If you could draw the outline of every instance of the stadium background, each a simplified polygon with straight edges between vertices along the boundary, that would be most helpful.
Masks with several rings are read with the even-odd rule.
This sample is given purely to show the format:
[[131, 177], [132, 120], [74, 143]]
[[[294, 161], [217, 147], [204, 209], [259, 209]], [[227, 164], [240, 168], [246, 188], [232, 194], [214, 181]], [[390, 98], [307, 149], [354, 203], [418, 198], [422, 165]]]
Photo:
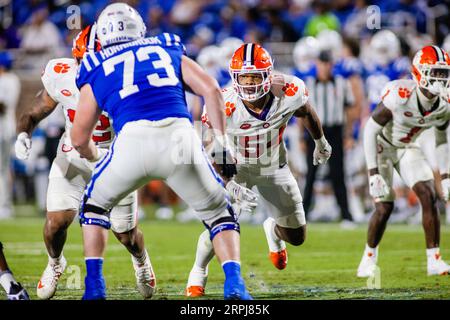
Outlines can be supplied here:
[[[360, 75], [365, 93], [355, 124], [354, 136], [346, 144], [346, 169], [351, 211], [358, 224], [345, 231], [337, 224], [312, 224], [308, 242], [302, 247], [289, 250], [291, 267], [279, 278], [266, 259], [266, 245], [260, 224], [267, 214], [262, 209], [253, 216], [243, 217], [249, 232], [243, 235], [243, 259], [249, 259], [251, 284], [260, 294], [261, 298], [327, 298], [346, 297], [405, 298], [428, 297], [449, 298], [450, 284], [448, 280], [427, 281], [424, 275], [424, 245], [419, 206], [415, 197], [398, 181], [396, 211], [389, 222], [404, 224], [389, 229], [382, 245], [387, 255], [382, 270], [391, 273], [384, 285], [387, 289], [378, 293], [365, 291], [365, 280], [356, 281], [354, 275], [364, 245], [366, 223], [373, 207], [368, 192], [359, 130], [370, 113], [370, 87], [367, 80], [371, 75], [370, 40], [379, 29], [369, 29], [367, 22], [373, 12], [379, 12], [381, 30], [393, 30], [401, 44], [401, 53], [395, 60], [410, 59], [422, 45], [435, 43], [450, 51], [450, 10], [448, 1], [424, 1], [402, 0], [385, 1], [343, 0], [334, 1], [290, 0], [158, 0], [124, 1], [138, 10], [146, 22], [149, 35], [165, 32], [179, 33], [187, 49], [187, 54], [199, 62], [224, 85], [228, 82], [226, 67], [230, 47], [224, 44], [231, 37], [247, 42], [261, 42], [273, 56], [276, 70], [291, 73], [299, 69], [293, 53], [297, 42], [308, 36], [316, 37], [324, 29], [335, 30], [343, 37], [343, 43], [335, 56], [357, 58], [361, 65]], [[81, 26], [93, 23], [100, 12], [111, 1], [48, 1], [0, 0], [0, 64], [9, 68], [20, 80], [21, 88], [15, 114], [30, 106], [34, 96], [41, 89], [40, 74], [49, 58], [69, 57], [72, 41], [80, 29], [68, 30], [67, 24], [69, 6], [76, 5], [81, 9]], [[47, 175], [59, 138], [64, 129], [64, 119], [61, 112], [57, 111], [40, 124], [33, 137], [33, 150], [31, 160], [21, 161], [15, 158], [11, 139], [11, 186], [14, 204], [12, 208], [0, 208], [0, 240], [4, 242], [14, 270], [29, 288], [33, 288], [45, 264], [45, 250], [41, 235], [44, 215]], [[161, 182], [153, 182], [140, 191], [142, 225], [148, 239], [149, 247], [162, 256], [153, 262], [160, 281], [171, 280], [171, 284], [162, 285], [162, 297], [179, 297], [193, 259], [196, 237], [202, 228], [185, 206]], [[340, 218], [324, 166], [315, 187], [315, 206], [309, 217], [310, 222], [338, 222]], [[139, 298], [131, 290], [124, 287], [133, 283], [130, 266], [124, 253], [115, 242], [110, 253], [118, 262], [107, 281], [117, 289], [117, 299], [124, 289], [126, 298]], [[66, 250], [72, 263], [82, 266], [79, 230], [75, 224], [70, 231]], [[301, 153], [291, 155], [291, 164], [303, 191], [306, 165]], [[213, 266], [211, 270], [212, 297], [220, 297], [220, 272]], [[450, 231], [448, 226], [442, 226], [442, 255], [447, 258], [450, 254]], [[201, 101], [191, 95], [187, 97], [195, 119], [200, 120]], [[170, 234], [186, 235], [183, 245], [170, 244]], [[76, 298], [80, 293], [67, 286], [59, 297]], [[441, 204], [442, 221], [450, 225], [450, 210]], [[184, 269], [179, 271], [177, 259], [183, 259]], [[279, 284], [278, 291], [268, 285], [274, 281]], [[406, 269], [410, 274], [406, 280], [400, 280]], [[29, 269], [22, 264], [27, 261], [33, 261]], [[339, 257], [346, 254], [348, 259], [341, 261]], [[287, 144], [292, 148], [293, 141], [287, 139]], [[258, 244], [254, 249], [247, 241]], [[158, 263], [164, 265], [164, 270], [158, 269]], [[305, 148], [299, 139], [299, 149]], [[0, 130], [5, 136], [14, 135]], [[175, 258], [166, 260], [172, 253]], [[331, 236], [337, 240], [329, 243]], [[409, 294], [407, 288], [415, 288]], [[328, 259], [334, 259], [330, 266]]]

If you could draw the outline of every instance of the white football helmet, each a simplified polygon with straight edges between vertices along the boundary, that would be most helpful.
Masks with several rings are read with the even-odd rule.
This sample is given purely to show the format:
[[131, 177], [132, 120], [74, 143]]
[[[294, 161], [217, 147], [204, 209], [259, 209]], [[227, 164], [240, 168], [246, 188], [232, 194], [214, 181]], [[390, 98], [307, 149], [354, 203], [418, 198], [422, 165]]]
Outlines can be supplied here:
[[309, 36], [308, 37], [304, 37], [298, 40], [295, 45], [293, 52], [293, 60], [296, 67], [300, 70], [305, 70], [310, 67], [311, 63], [317, 58], [320, 52], [319, 43], [317, 39], [313, 37]]
[[380, 30], [371, 38], [369, 47], [370, 47], [372, 58], [375, 64], [383, 66], [387, 65], [401, 55], [401, 51], [400, 42], [398, 38], [392, 31], [388, 30]]
[[450, 34], [446, 36], [443, 42], [442, 47], [448, 54], [450, 51]]
[[241, 39], [234, 37], [230, 37], [223, 39], [219, 46], [221, 51], [221, 67], [225, 69], [227, 69], [229, 65], [229, 61], [230, 61], [235, 51], [244, 43]]
[[334, 62], [335, 61], [342, 57], [343, 41], [341, 35], [337, 31], [325, 29], [318, 34], [317, 38], [319, 46], [319, 51], [331, 51]]
[[97, 35], [102, 47], [123, 42], [128, 42], [145, 37], [146, 27], [140, 14], [132, 7], [124, 3], [114, 3], [107, 6], [101, 13], [97, 21]]
[[200, 50], [196, 60], [199, 64], [201, 66], [205, 69], [208, 74], [215, 77], [220, 68], [221, 50], [220, 46], [213, 45], [209, 45], [211, 46], [207, 46]]

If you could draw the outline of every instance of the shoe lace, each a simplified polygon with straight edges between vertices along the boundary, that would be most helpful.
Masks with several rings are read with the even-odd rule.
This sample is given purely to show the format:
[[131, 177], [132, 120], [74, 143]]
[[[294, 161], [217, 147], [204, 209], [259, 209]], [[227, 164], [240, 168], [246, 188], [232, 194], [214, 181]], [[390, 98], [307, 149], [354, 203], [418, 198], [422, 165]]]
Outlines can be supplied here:
[[54, 284], [58, 281], [62, 274], [63, 270], [62, 265], [58, 264], [51, 264], [49, 269], [50, 272], [46, 272], [43, 277], [44, 282], [50, 280], [52, 281], [52, 284]]
[[136, 275], [140, 282], [150, 282], [154, 277], [148, 265], [146, 264], [145, 264], [141, 266], [136, 270]]

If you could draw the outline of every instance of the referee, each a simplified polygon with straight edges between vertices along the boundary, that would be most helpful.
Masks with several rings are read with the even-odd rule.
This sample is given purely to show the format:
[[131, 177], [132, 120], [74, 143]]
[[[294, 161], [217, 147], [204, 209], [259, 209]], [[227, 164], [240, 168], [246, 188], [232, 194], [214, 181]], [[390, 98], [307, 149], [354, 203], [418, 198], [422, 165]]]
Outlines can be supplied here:
[[[328, 161], [329, 167], [329, 175], [337, 202], [340, 208], [343, 224], [353, 225], [353, 218], [349, 210], [345, 180], [344, 167], [344, 139], [345, 121], [347, 109], [353, 105], [353, 97], [347, 80], [341, 76], [333, 76], [333, 65], [331, 51], [322, 51], [319, 55], [316, 65], [317, 70], [316, 77], [309, 77], [305, 79], [311, 100], [316, 109], [317, 114], [321, 121], [324, 133], [333, 149], [333, 154]], [[307, 147], [307, 165], [308, 169], [304, 194], [304, 207], [306, 216], [310, 210], [313, 194], [313, 187], [318, 167], [313, 165], [314, 140], [307, 134], [305, 140]]]

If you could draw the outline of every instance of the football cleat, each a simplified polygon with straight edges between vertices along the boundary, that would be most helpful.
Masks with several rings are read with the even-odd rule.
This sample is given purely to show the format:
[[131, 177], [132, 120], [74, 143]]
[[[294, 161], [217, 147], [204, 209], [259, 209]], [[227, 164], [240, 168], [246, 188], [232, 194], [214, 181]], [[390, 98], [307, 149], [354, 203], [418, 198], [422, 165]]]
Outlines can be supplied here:
[[269, 253], [269, 257], [272, 263], [277, 269], [282, 270], [286, 268], [288, 260], [287, 250], [285, 249], [282, 250], [278, 252], [271, 252]]
[[54, 295], [57, 289], [57, 284], [67, 265], [66, 259], [62, 256], [59, 263], [55, 264], [49, 262], [40, 279], [37, 286], [37, 296], [41, 299], [46, 300], [51, 299]]
[[185, 295], [188, 297], [194, 298], [201, 297], [205, 295], [205, 290], [203, 286], [189, 286], [186, 288]]
[[15, 283], [11, 282], [11, 286], [9, 292], [8, 294], [7, 292], [7, 299], [10, 300], [30, 300], [29, 296], [27, 292], [22, 286], [20, 283]]
[[252, 296], [249, 293], [246, 289], [245, 286], [244, 280], [240, 277], [228, 277], [225, 279], [224, 288], [224, 299], [227, 300], [253, 300]]
[[434, 258], [428, 258], [427, 268], [427, 272], [428, 276], [435, 275], [449, 275], [450, 273], [450, 265], [449, 265], [443, 261], [440, 255], [441, 254], [436, 254]]
[[375, 272], [377, 267], [376, 262], [377, 264], [377, 260], [375, 255], [371, 253], [365, 253], [363, 256], [357, 271], [357, 277], [366, 278], [375, 276]]
[[286, 268], [288, 260], [287, 254], [286, 245], [284, 241], [279, 239], [275, 239], [273, 235], [273, 231], [275, 226], [275, 220], [269, 217], [264, 221], [263, 226], [266, 237], [269, 247], [269, 258], [274, 266], [278, 269], [282, 270]]
[[85, 291], [83, 295], [82, 300], [106, 300], [106, 289], [105, 282], [103, 277], [97, 278], [93, 278], [85, 276]]
[[189, 275], [187, 287], [185, 291], [185, 295], [188, 297], [197, 297], [204, 296], [205, 294], [205, 289], [208, 276], [207, 269], [203, 270], [197, 270], [200, 269], [194, 266]]
[[145, 298], [143, 299], [148, 299], [152, 297], [155, 291], [156, 285], [156, 278], [148, 255], [146, 252], [146, 259], [144, 264], [140, 264], [132, 257], [133, 266], [135, 270], [135, 274], [137, 287], [139, 292]]

